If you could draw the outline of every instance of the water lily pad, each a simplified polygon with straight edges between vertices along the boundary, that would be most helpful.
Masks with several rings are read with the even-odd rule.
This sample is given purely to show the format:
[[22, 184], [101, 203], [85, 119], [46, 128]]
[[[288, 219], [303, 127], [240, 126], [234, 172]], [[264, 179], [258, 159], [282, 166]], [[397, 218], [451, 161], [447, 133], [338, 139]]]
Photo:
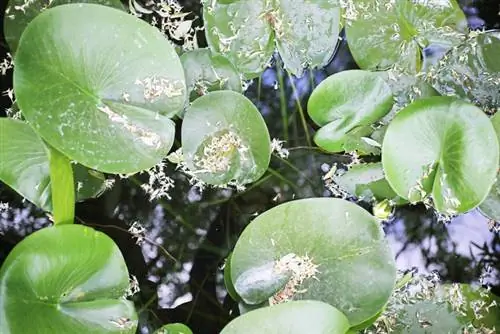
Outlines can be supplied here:
[[465, 212], [477, 206], [485, 199], [496, 177], [499, 161], [499, 144], [491, 121], [480, 109], [469, 103], [449, 97], [432, 97], [416, 101], [399, 112], [390, 124], [385, 135], [382, 151], [383, 168], [388, 182], [398, 195], [412, 202], [418, 202], [431, 195], [437, 211], [449, 214]]
[[[356, 325], [365, 321], [381, 310], [391, 294], [396, 275], [394, 260], [380, 225], [376, 219], [363, 209], [350, 202], [332, 198], [314, 198], [289, 202], [278, 206], [260, 215], [244, 230], [237, 243], [233, 252], [231, 262], [231, 277], [238, 295], [246, 302], [256, 303], [270, 300], [274, 302], [306, 299], [323, 301], [336, 307], [348, 317], [351, 325]], [[274, 265], [274, 271], [266, 272], [259, 276], [258, 269]], [[283, 289], [276, 294], [275, 282], [281, 282]], [[292, 276], [288, 281], [281, 279], [284, 274]], [[252, 273], [255, 280], [249, 279]]]
[[182, 126], [182, 144], [183, 152], [188, 168], [192, 171], [203, 181], [209, 184], [222, 185], [232, 182], [239, 185], [243, 185], [254, 181], [261, 177], [267, 169], [270, 159], [270, 138], [265, 122], [258, 110], [249, 99], [238, 93], [230, 91], [216, 91], [199, 98], [193, 102], [186, 112]]
[[238, 92], [242, 92], [242, 83], [239, 75], [235, 67], [224, 57], [220, 55], [214, 55], [207, 49], [196, 49], [185, 53], [180, 57], [185, 73], [187, 89], [190, 95], [190, 100], [193, 101], [197, 98], [211, 91], [222, 90], [230, 90]]
[[334, 177], [334, 181], [351, 194], [361, 200], [364, 200], [369, 202], [373, 200], [380, 201], [385, 199], [389, 199], [397, 204], [405, 204], [407, 201], [398, 196], [391, 187], [385, 178], [382, 163], [377, 163], [360, 164], [352, 166], [352, 167], [342, 175]]
[[[0, 332], [4, 334], [25, 333], [135, 333], [137, 326], [137, 318], [133, 303], [122, 298], [128, 287], [129, 279], [127, 268], [123, 257], [118, 248], [109, 237], [102, 233], [80, 225], [71, 224], [42, 229], [29, 236], [16, 246], [8, 256], [0, 269], [0, 320]], [[28, 322], [25, 313], [26, 309], [30, 309]]]
[[380, 75], [372, 72], [357, 70], [351, 70], [338, 73], [321, 82], [311, 95], [308, 102], [308, 113], [315, 123], [322, 127], [315, 135], [314, 140], [317, 145], [330, 152], [341, 152], [346, 150], [346, 144], [352, 145], [353, 140], [362, 141], [361, 138], [368, 135], [373, 131], [370, 126], [389, 112], [393, 103], [393, 96], [390, 88]]
[[[486, 199], [480, 204], [479, 209], [483, 214], [489, 218], [494, 220], [500, 222], [500, 175], [497, 175], [497, 179], [495, 184], [492, 187]], [[500, 142], [500, 113], [498, 113], [493, 116], [489, 119], [491, 120], [496, 132], [498, 141]]]
[[[46, 211], [52, 212], [52, 196], [49, 166], [49, 150], [43, 141], [33, 130], [29, 125], [21, 121], [8, 118], [0, 118], [0, 180], [31, 202]], [[76, 163], [73, 167], [75, 178], [76, 197], [78, 201], [100, 195], [104, 189], [104, 176], [100, 173], [92, 171]]]
[[258, 326], [258, 332], [273, 334], [279, 334], [283, 333], [292, 334], [312, 333], [319, 334], [345, 334], [349, 328], [349, 324], [347, 318], [340, 311], [328, 304], [317, 301], [294, 301], [288, 303], [259, 309], [250, 312], [238, 317], [232, 321], [222, 330], [221, 334], [245, 334], [255, 333]]
[[394, 65], [409, 70], [414, 73], [419, 71], [421, 67], [422, 50], [428, 46], [437, 45], [448, 48], [459, 43], [467, 29], [467, 22], [464, 14], [454, 0], [396, 1], [387, 2], [375, 0], [348, 0], [344, 9], [346, 20], [346, 34], [351, 52], [357, 64], [363, 69], [386, 69]]
[[10, 52], [15, 52], [22, 34], [27, 25], [38, 15], [45, 10], [60, 5], [72, 3], [93, 3], [112, 7], [123, 10], [125, 9], [120, 0], [39, 0], [35, 1], [17, 0], [10, 0], [5, 12], [4, 29], [5, 38], [10, 48]]
[[274, 33], [270, 25], [265, 21], [264, 17], [271, 9], [271, 1], [263, 0], [241, 0], [233, 2], [229, 4], [224, 4], [220, 1], [216, 0], [205, 0], [203, 6], [203, 17], [207, 42], [212, 52], [221, 54], [230, 60], [243, 75], [248, 79], [259, 76], [264, 70], [272, 55], [274, 50]]
[[189, 327], [183, 324], [179, 323], [175, 323], [171, 324], [168, 324], [155, 331], [155, 334], [193, 334]]
[[298, 77], [303, 75], [304, 68], [309, 67], [323, 67], [328, 64], [333, 56], [339, 37], [340, 27], [340, 7], [337, 1], [311, 0], [275, 0], [274, 11], [267, 15], [267, 21], [273, 28], [275, 35], [277, 48], [287, 70]]
[[108, 7], [89, 4], [68, 4], [46, 10], [32, 21], [25, 30], [16, 54], [16, 66], [14, 70], [14, 88], [18, 103], [25, 117], [44, 140], [71, 159], [96, 170], [112, 173], [132, 173], [149, 168], [160, 162], [170, 149], [173, 142], [174, 124], [169, 118], [183, 108], [185, 101], [185, 86], [183, 70], [179, 59], [172, 46], [157, 29], [126, 13]]
[[463, 43], [455, 47], [446, 54], [435, 68], [431, 70], [428, 76], [432, 84], [441, 94], [461, 97], [479, 106], [483, 109], [490, 112], [495, 112], [500, 106], [500, 65], [498, 61], [498, 54], [500, 54], [500, 31], [488, 31], [483, 33], [475, 33]]

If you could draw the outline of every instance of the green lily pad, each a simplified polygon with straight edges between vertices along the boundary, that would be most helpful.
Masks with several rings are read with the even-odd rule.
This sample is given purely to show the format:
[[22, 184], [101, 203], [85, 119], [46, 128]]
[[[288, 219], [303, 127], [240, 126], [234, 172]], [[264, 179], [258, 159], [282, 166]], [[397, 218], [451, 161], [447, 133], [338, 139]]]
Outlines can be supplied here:
[[224, 4], [217, 0], [204, 0], [203, 7], [203, 16], [205, 31], [207, 42], [212, 52], [221, 54], [231, 61], [235, 65], [239, 72], [243, 74], [246, 79], [254, 78], [258, 76], [263, 72], [271, 58], [274, 50], [274, 33], [270, 25], [264, 20], [264, 16], [271, 10], [271, 1], [263, 0], [241, 0], [233, 2], [229, 4]]
[[386, 69], [394, 65], [409, 70], [414, 74], [421, 69], [422, 49], [436, 45], [447, 48], [457, 44], [463, 39], [463, 35], [467, 30], [467, 22], [464, 14], [454, 0], [398, 1], [358, 0], [348, 0], [344, 9], [346, 20], [346, 34], [350, 50], [357, 64], [363, 69]]
[[[22, 121], [9, 118], [0, 118], [0, 180], [31, 202], [46, 211], [52, 212], [52, 196], [49, 166], [49, 150], [43, 141], [33, 130], [29, 125]], [[101, 173], [90, 170], [76, 163], [73, 168], [77, 201], [99, 196], [104, 190], [104, 177]]]
[[310, 333], [321, 334], [343, 334], [347, 332], [349, 328], [349, 324], [347, 318], [340, 311], [328, 304], [322, 302], [309, 300], [307, 301], [296, 301], [255, 310], [238, 317], [232, 321], [222, 330], [221, 334], [245, 334], [255, 333], [258, 326], [258, 332], [273, 334], [283, 334], [281, 333], [294, 334]]
[[231, 275], [230, 266], [231, 254], [228, 254], [230, 255], [226, 258], [225, 263], [223, 274], [224, 284], [229, 295], [234, 301], [241, 301], [241, 299], [238, 295], [235, 289], [230, 275]]
[[18, 103], [25, 117], [44, 140], [71, 159], [96, 170], [112, 173], [133, 173], [152, 167], [162, 160], [172, 146], [174, 134], [174, 124], [168, 117], [183, 109], [186, 93], [183, 70], [179, 59], [172, 46], [157, 29], [124, 12], [104, 6], [88, 4], [68, 4], [46, 10], [35, 18], [24, 31], [16, 55], [16, 65], [14, 71], [14, 88]]
[[303, 75], [304, 68], [309, 67], [323, 67], [327, 65], [333, 56], [338, 41], [340, 29], [340, 7], [337, 1], [311, 0], [275, 0], [274, 10], [266, 18], [268, 22], [273, 28], [275, 35], [277, 48], [287, 71], [299, 77]]
[[182, 127], [182, 145], [184, 157], [188, 168], [195, 173], [197, 177], [208, 184], [219, 185], [224, 185], [230, 182], [239, 185], [244, 185], [260, 178], [268, 168], [271, 152], [270, 138], [265, 122], [258, 110], [249, 99], [238, 93], [230, 91], [215, 91], [201, 97], [194, 101], [186, 111]]
[[190, 328], [183, 324], [179, 323], [171, 323], [173, 324], [168, 324], [155, 331], [155, 334], [193, 334], [193, 333], [190, 329]]
[[367, 201], [369, 202], [373, 200], [380, 201], [386, 199], [390, 200], [397, 204], [405, 204], [407, 201], [398, 196], [391, 187], [385, 178], [382, 165], [379, 161], [378, 163], [373, 163], [353, 165], [350, 169], [340, 176], [334, 176], [334, 181], [351, 194], [361, 200]]
[[489, 31], [482, 33], [475, 33], [463, 43], [455, 47], [451, 50], [442, 58], [437, 67], [431, 70], [428, 76], [432, 84], [441, 94], [445, 95], [458, 96], [469, 101], [490, 112], [495, 112], [500, 106], [500, 65], [498, 61], [498, 54], [500, 54], [500, 31]]
[[[375, 315], [385, 304], [391, 294], [395, 281], [396, 273], [394, 260], [380, 225], [375, 217], [353, 203], [343, 200], [331, 198], [315, 198], [289, 202], [278, 206], [262, 214], [250, 223], [239, 238], [232, 255], [231, 264], [231, 276], [237, 293], [245, 302], [254, 304], [269, 300], [273, 303], [290, 300], [319, 300], [330, 304], [344, 313], [352, 325], [360, 324]], [[282, 290], [276, 293], [276, 286], [280, 282]], [[282, 279], [284, 275], [292, 276], [289, 280]], [[266, 268], [260, 276], [258, 269]]]
[[239, 74], [231, 62], [221, 55], [212, 55], [209, 49], [196, 49], [185, 53], [180, 57], [185, 73], [187, 89], [190, 95], [190, 101], [194, 101], [197, 98], [206, 94], [211, 91], [222, 90], [230, 90], [238, 92], [242, 92], [242, 83]]
[[[122, 298], [129, 285], [128, 271], [123, 257], [118, 248], [109, 237], [88, 227], [73, 224], [46, 228], [36, 232], [29, 236], [16, 246], [8, 256], [0, 269], [0, 324], [1, 334], [29, 333], [135, 333], [137, 326], [137, 317], [133, 303]], [[28, 320], [25, 310], [30, 309]]]
[[36, 1], [16, 0], [10, 0], [5, 12], [4, 29], [5, 38], [10, 48], [11, 52], [15, 52], [22, 34], [27, 25], [38, 15], [45, 10], [60, 5], [72, 3], [93, 3], [112, 7], [123, 10], [125, 9], [120, 0], [40, 0]]
[[433, 97], [416, 101], [399, 112], [390, 124], [384, 138], [382, 153], [383, 168], [388, 182], [397, 194], [413, 203], [432, 195], [435, 208], [440, 212], [451, 214], [465, 212], [479, 205], [486, 197], [496, 177], [499, 161], [499, 146], [494, 129], [490, 120], [480, 109], [469, 103], [449, 97]]
[[[500, 176], [497, 174], [497, 179], [495, 184], [491, 188], [490, 192], [484, 201], [480, 204], [479, 209], [485, 216], [493, 220], [500, 222]], [[498, 141], [500, 142], [500, 113], [498, 113], [493, 116], [489, 119], [491, 120], [496, 132]]]
[[352, 141], [361, 142], [361, 138], [370, 134], [373, 130], [370, 126], [389, 112], [393, 104], [393, 96], [390, 88], [379, 74], [360, 70], [351, 70], [338, 73], [321, 82], [311, 95], [308, 102], [308, 113], [315, 123], [323, 127], [315, 134], [314, 141], [318, 146], [330, 152], [343, 152], [353, 146]]
[[275, 47], [275, 41], [286, 68], [290, 73], [301, 77], [306, 66], [316, 67], [326, 65], [333, 55], [338, 39], [340, 28], [340, 7], [336, 1], [306, 0], [242, 0], [226, 4], [222, 1], [213, 1], [205, 0], [204, 5], [204, 18], [207, 41], [212, 51], [222, 54], [232, 61], [241, 73], [248, 79], [259, 76], [267, 66]]

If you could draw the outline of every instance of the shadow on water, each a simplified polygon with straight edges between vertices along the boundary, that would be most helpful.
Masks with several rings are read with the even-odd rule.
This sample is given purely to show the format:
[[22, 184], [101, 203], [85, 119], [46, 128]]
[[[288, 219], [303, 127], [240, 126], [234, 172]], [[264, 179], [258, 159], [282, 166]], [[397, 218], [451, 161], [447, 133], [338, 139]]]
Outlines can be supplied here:
[[[137, 277], [141, 291], [133, 297], [139, 311], [142, 333], [149, 333], [162, 324], [173, 322], [187, 323], [195, 333], [217, 333], [233, 316], [234, 303], [226, 296], [222, 274], [224, 261], [244, 227], [257, 215], [281, 203], [295, 199], [319, 196], [330, 196], [321, 178], [333, 163], [346, 163], [349, 159], [341, 155], [326, 155], [313, 148], [307, 148], [298, 103], [305, 109], [308, 96], [316, 85], [331, 74], [356, 67], [345, 40], [340, 43], [335, 57], [325, 69], [308, 72], [302, 78], [291, 81], [277, 65], [267, 70], [259, 81], [255, 80], [246, 93], [258, 107], [264, 116], [272, 137], [287, 139], [287, 146], [292, 148], [288, 160], [272, 157], [271, 166], [263, 178], [242, 192], [208, 189], [201, 193], [190, 185], [186, 176], [171, 168], [170, 173], [176, 185], [171, 194], [171, 199], [150, 202], [139, 185], [147, 180], [147, 175], [137, 175], [129, 179], [117, 179], [114, 187], [100, 198], [77, 204], [78, 222], [91, 226], [106, 233], [116, 241], [125, 257], [130, 273]], [[495, 293], [500, 294], [500, 235], [488, 230], [488, 221], [476, 211], [460, 216], [448, 224], [444, 224], [422, 206], [407, 206], [397, 210], [392, 220], [384, 226], [400, 269], [417, 268], [422, 272], [437, 271], [446, 282], [477, 282], [482, 275]], [[15, 245], [27, 235], [50, 224], [43, 213], [0, 183], [0, 202], [8, 202], [11, 208], [0, 213], [0, 264]], [[498, 3], [494, 1], [469, 1], [469, 5], [462, 5], [472, 27], [500, 28]], [[145, 239], [139, 245], [128, 229], [134, 222], [139, 222], [145, 229]], [[199, 12], [200, 6], [198, 1], [184, 1], [188, 11]], [[2, 91], [9, 87], [11, 78], [2, 77]], [[286, 118], [282, 117], [280, 101], [285, 103]], [[8, 101], [2, 96], [2, 106], [8, 106]]]

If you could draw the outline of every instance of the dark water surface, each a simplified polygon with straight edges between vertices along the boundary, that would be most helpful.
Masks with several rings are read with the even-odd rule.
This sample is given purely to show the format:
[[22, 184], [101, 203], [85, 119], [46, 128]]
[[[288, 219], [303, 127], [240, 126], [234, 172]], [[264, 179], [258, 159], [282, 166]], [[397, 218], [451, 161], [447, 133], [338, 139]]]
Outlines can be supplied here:
[[[139, 175], [127, 180], [117, 179], [114, 187], [98, 199], [77, 204], [78, 222], [86, 224], [104, 232], [114, 239], [124, 254], [130, 273], [137, 277], [141, 291], [133, 297], [140, 315], [142, 333], [149, 333], [162, 324], [173, 322], [187, 323], [195, 333], [217, 333], [230, 319], [230, 311], [235, 305], [226, 295], [221, 270], [225, 258], [232, 248], [244, 227], [257, 215], [280, 203], [294, 199], [329, 195], [321, 178], [334, 162], [346, 163], [346, 157], [325, 154], [307, 147], [290, 79], [276, 66], [265, 71], [259, 83], [256, 79], [245, 94], [259, 107], [264, 116], [272, 137], [288, 140], [285, 147], [294, 148], [286, 161], [273, 157], [270, 169], [262, 179], [240, 194], [230, 190], [206, 190], [202, 194], [190, 185], [184, 175], [171, 169], [171, 173], [176, 185], [171, 193], [172, 199], [150, 202], [138, 185], [147, 181], [147, 175]], [[444, 224], [422, 206], [409, 206], [398, 209], [393, 219], [384, 226], [400, 269], [418, 268], [420, 272], [437, 271], [445, 282], [476, 282], [482, 277], [500, 296], [500, 234], [489, 231], [487, 220], [476, 211], [461, 215], [448, 224]], [[11, 208], [0, 213], [0, 265], [13, 247], [27, 235], [50, 224], [42, 212], [0, 183], [0, 202], [8, 202]], [[303, 78], [292, 80], [304, 108], [314, 86], [331, 74], [356, 67], [344, 40], [335, 57], [325, 69], [306, 73]], [[500, 1], [461, 1], [472, 28], [500, 28]], [[140, 246], [128, 231], [132, 222], [139, 222], [145, 229], [146, 240]], [[199, 13], [201, 8], [198, 1], [181, 1], [188, 11]], [[287, 126], [283, 126], [280, 99], [284, 102], [288, 115]], [[11, 85], [11, 77], [2, 77], [2, 92]], [[7, 98], [2, 96], [2, 107], [9, 107]], [[5, 42], [1, 41], [2, 53], [6, 51]]]

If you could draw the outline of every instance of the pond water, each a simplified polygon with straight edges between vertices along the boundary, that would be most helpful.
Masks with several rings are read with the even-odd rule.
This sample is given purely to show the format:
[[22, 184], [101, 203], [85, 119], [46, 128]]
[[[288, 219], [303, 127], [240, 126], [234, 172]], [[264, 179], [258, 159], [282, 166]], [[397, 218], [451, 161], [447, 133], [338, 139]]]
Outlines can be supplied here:
[[[257, 215], [281, 203], [295, 199], [331, 195], [324, 185], [322, 178], [333, 163], [343, 164], [350, 160], [345, 156], [324, 154], [315, 148], [307, 147], [306, 133], [303, 129], [297, 99], [305, 109], [308, 96], [318, 83], [331, 74], [356, 67], [344, 40], [331, 63], [324, 69], [306, 73], [303, 78], [290, 80], [277, 65], [268, 69], [259, 81], [255, 80], [246, 92], [264, 116], [272, 137], [287, 140], [285, 146], [291, 148], [289, 158], [285, 160], [273, 156], [268, 172], [257, 182], [242, 192], [208, 189], [201, 193], [189, 183], [186, 176], [170, 167], [170, 174], [175, 181], [175, 187], [170, 193], [171, 199], [150, 202], [139, 185], [147, 181], [147, 174], [137, 175], [128, 179], [116, 179], [114, 187], [99, 198], [76, 204], [78, 221], [104, 232], [115, 240], [125, 257], [130, 273], [137, 278], [141, 290], [133, 298], [139, 311], [142, 333], [149, 333], [161, 324], [176, 322], [186, 323], [197, 333], [217, 333], [230, 319], [235, 305], [226, 295], [222, 273], [224, 261], [244, 227]], [[433, 213], [418, 205], [399, 208], [391, 220], [383, 225], [400, 269], [416, 268], [423, 273], [434, 271], [446, 282], [483, 282], [491, 285], [495, 294], [500, 295], [500, 234], [489, 229], [488, 221], [476, 210], [460, 216], [447, 223], [440, 222]], [[0, 212], [0, 265], [13, 247], [25, 236], [50, 224], [44, 214], [0, 183], [0, 202], [9, 204], [10, 208]], [[500, 28], [500, 1], [461, 1], [472, 28]], [[135, 221], [144, 229], [145, 239], [140, 243], [128, 230]], [[199, 1], [183, 1], [187, 11], [200, 12]], [[2, 92], [11, 84], [2, 77]], [[7, 105], [3, 96], [2, 105]], [[308, 127], [310, 134], [315, 130]]]

